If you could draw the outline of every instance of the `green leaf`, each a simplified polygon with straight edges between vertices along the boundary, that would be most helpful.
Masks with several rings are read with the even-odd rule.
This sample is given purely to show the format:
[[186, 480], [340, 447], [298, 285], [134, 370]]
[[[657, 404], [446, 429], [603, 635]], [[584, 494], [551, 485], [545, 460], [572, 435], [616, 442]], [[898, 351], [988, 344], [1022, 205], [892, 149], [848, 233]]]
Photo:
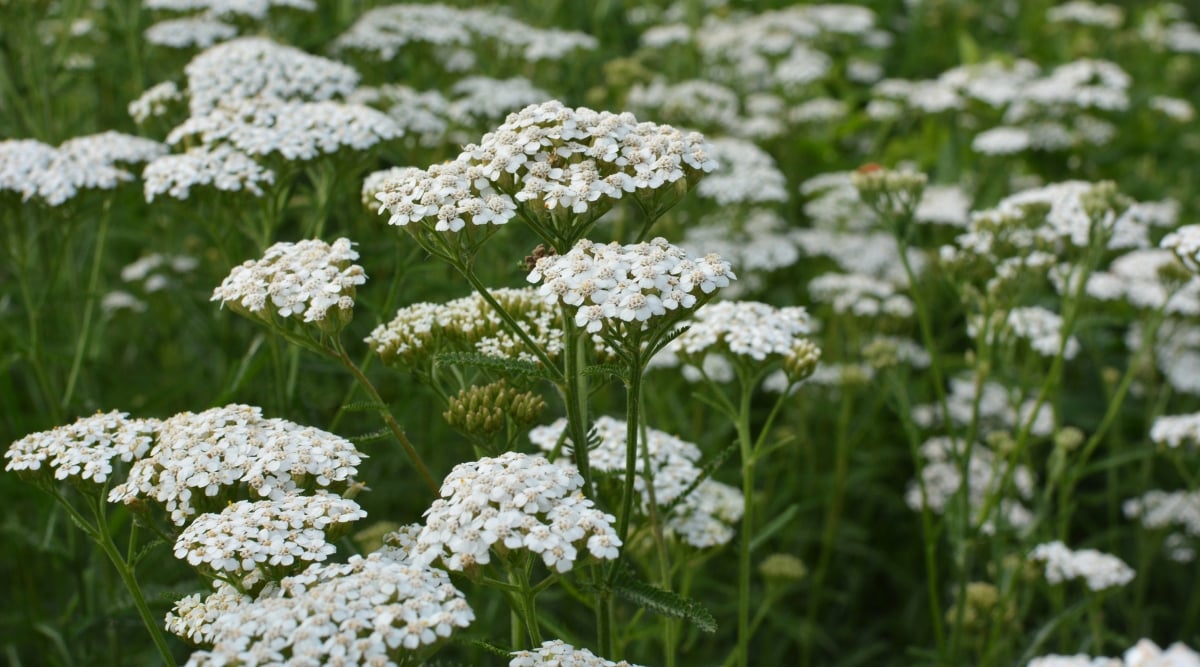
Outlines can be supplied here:
[[538, 364], [527, 361], [495, 357], [477, 353], [463, 352], [449, 352], [435, 355], [433, 360], [439, 364], [456, 365], [473, 367], [506, 375], [520, 376], [550, 380], [553, 376]]
[[372, 401], [357, 401], [344, 404], [341, 408], [346, 411], [385, 411], [389, 409], [385, 404]]
[[764, 542], [781, 529], [794, 518], [800, 509], [798, 504], [792, 504], [783, 512], [776, 517], [757, 534], [752, 539], [750, 546], [750, 550], [752, 554]]
[[582, 375], [587, 376], [608, 376], [625, 382], [628, 377], [625, 366], [618, 364], [596, 364], [585, 367], [582, 371]]
[[621, 567], [613, 586], [613, 591], [617, 596], [642, 608], [662, 616], [687, 620], [706, 633], [715, 633], [717, 624], [711, 612], [694, 600], [660, 588], [634, 577], [627, 568]]
[[393, 434], [389, 428], [381, 428], [379, 430], [354, 436], [347, 438], [353, 443], [358, 444], [385, 439]]

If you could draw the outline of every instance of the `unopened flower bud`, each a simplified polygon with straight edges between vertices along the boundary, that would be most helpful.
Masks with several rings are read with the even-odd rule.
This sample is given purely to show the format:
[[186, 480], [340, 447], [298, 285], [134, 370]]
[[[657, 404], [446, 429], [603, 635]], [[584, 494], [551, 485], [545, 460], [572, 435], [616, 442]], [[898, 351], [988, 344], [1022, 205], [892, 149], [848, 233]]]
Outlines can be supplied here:
[[784, 370], [790, 382], [799, 382], [811, 376], [818, 364], [821, 357], [821, 350], [816, 344], [807, 339], [801, 339], [795, 342], [791, 350], [784, 356], [783, 365]]

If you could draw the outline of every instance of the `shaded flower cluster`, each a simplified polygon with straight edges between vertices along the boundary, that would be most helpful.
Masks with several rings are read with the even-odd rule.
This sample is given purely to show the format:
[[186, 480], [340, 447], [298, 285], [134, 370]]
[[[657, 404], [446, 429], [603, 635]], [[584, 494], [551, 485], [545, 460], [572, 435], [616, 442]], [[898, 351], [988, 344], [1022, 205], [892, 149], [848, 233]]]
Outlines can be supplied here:
[[1093, 549], [1071, 550], [1058, 540], [1048, 543], [1038, 545], [1030, 554], [1030, 559], [1044, 562], [1046, 580], [1053, 585], [1070, 580], [1083, 579], [1090, 590], [1099, 591], [1128, 584], [1134, 577], [1136, 573], [1119, 558]]
[[[391, 321], [375, 328], [365, 341], [387, 363], [413, 364], [438, 352], [471, 350], [491, 356], [537, 362], [537, 358], [522, 340], [504, 328], [503, 322], [490, 305], [477, 293], [444, 303], [418, 303], [399, 309]], [[542, 300], [532, 288], [490, 290], [491, 295], [551, 358], [556, 357], [562, 348], [562, 330], [557, 310]]]
[[513, 658], [509, 663], [509, 667], [638, 667], [625, 661], [615, 662], [596, 656], [589, 649], [578, 649], [560, 640], [544, 641], [539, 648], [513, 652]]
[[[647, 514], [652, 499], [660, 508], [675, 505], [663, 524], [667, 530], [695, 548], [706, 548], [727, 544], [733, 537], [734, 527], [744, 513], [744, 498], [738, 489], [711, 479], [705, 479], [687, 494], [683, 495], [700, 477], [702, 471], [697, 464], [702, 454], [695, 445], [670, 434], [654, 429], [646, 429], [644, 439], [639, 441], [639, 447], [644, 448], [648, 457], [653, 491], [651, 495], [646, 472], [641, 466], [633, 484], [640, 495], [643, 513]], [[601, 415], [592, 424], [592, 439], [588, 452], [589, 464], [593, 470], [609, 474], [620, 480], [624, 476], [627, 439], [627, 428], [624, 422]], [[529, 439], [544, 451], [553, 451], [568, 425], [564, 418], [551, 424], [531, 429]], [[565, 447], [572, 447], [571, 438], [564, 438]]]

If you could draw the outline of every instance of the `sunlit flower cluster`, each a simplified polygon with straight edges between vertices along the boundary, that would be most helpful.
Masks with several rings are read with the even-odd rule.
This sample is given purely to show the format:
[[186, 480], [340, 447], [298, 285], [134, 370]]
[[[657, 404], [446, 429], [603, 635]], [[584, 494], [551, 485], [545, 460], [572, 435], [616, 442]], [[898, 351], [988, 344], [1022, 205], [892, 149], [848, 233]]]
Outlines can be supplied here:
[[197, 413], [184, 412], [162, 421], [152, 451], [134, 464], [125, 483], [113, 488], [108, 498], [112, 502], [136, 503], [142, 500], [152, 500], [162, 505], [175, 525], [184, 526], [196, 513], [219, 511], [228, 501], [247, 497], [281, 499], [290, 492], [325, 488], [335, 492], [346, 489], [353, 481], [358, 465], [365, 457], [348, 441], [329, 433], [283, 420], [263, 418], [260, 408], [243, 405], [230, 405]]
[[540, 258], [528, 276], [529, 282], [539, 284], [538, 293], [550, 304], [562, 303], [575, 309], [575, 323], [593, 334], [605, 327], [624, 323], [644, 327], [651, 318], [666, 316], [669, 312], [691, 309], [736, 278], [728, 262], [711, 253], [699, 260], [691, 260], [683, 250], [661, 238], [648, 242], [622, 246], [616, 243], [601, 245], [583, 239], [565, 255], [552, 255]]
[[80, 418], [76, 422], [47, 431], [30, 434], [11, 444], [4, 456], [8, 461], [5, 470], [36, 473], [46, 467], [45, 473], [58, 480], [77, 479], [103, 485], [113, 473], [114, 462], [118, 459], [126, 463], [142, 458], [149, 450], [159, 426], [158, 420], [129, 419], [127, 413], [113, 411]]
[[542, 457], [509, 452], [495, 458], [488, 458], [456, 465], [441, 486], [441, 496], [425, 513], [425, 524], [412, 555], [413, 562], [427, 564], [439, 561], [450, 570], [460, 571], [491, 562], [491, 551], [501, 555], [513, 550], [527, 550], [540, 556], [545, 566], [559, 573], [572, 570], [583, 549], [595, 559], [616, 559], [621, 542], [613, 526], [616, 518], [599, 510], [580, 492], [584, 480], [573, 467], [554, 465]]
[[355, 287], [366, 283], [366, 276], [361, 266], [351, 263], [359, 257], [349, 239], [341, 238], [331, 244], [318, 240], [301, 241], [296, 243], [283, 242], [270, 246], [261, 260], [249, 260], [234, 269], [214, 291], [212, 298], [247, 314], [269, 320], [275, 317], [301, 319], [304, 323], [325, 321], [331, 310], [336, 308], [341, 319], [346, 319], [353, 308]]
[[478, 144], [468, 144], [454, 161], [432, 166], [427, 170], [405, 172], [402, 178], [387, 183], [377, 196], [390, 216], [389, 224], [400, 226], [418, 224], [436, 231], [458, 231], [467, 225], [503, 224], [515, 216], [518, 203], [533, 216], [552, 216], [555, 209], [596, 217], [627, 193], [642, 197], [686, 178], [690, 182], [716, 166], [701, 135], [647, 122], [638, 123], [632, 115], [598, 112], [585, 108], [571, 109], [554, 100], [510, 114], [500, 127], [482, 137]]
[[202, 602], [194, 595], [180, 601], [168, 619], [167, 628], [209, 646], [192, 654], [187, 664], [194, 667], [215, 666], [239, 662], [265, 664], [279, 660], [280, 655], [302, 656], [316, 664], [397, 664], [445, 641], [456, 631], [473, 623], [475, 614], [445, 572], [394, 558], [394, 551], [385, 551], [365, 557], [354, 556], [345, 564], [314, 564], [300, 574], [282, 579], [279, 586], [268, 588], [254, 600], [222, 587]]
[[242, 577], [258, 570], [288, 571], [302, 567], [305, 563], [323, 561], [336, 550], [328, 536], [343, 524], [356, 521], [367, 515], [353, 500], [319, 491], [313, 495], [287, 494], [281, 498], [255, 501], [238, 501], [215, 513], [201, 514], [181, 532], [174, 545], [174, 555], [194, 567], [201, 567], [226, 576]]
[[1058, 540], [1038, 545], [1030, 554], [1030, 560], [1041, 561], [1045, 564], [1045, 576], [1048, 583], [1056, 584], [1071, 580], [1082, 579], [1093, 592], [1126, 585], [1134, 578], [1135, 572], [1118, 557], [1091, 549], [1071, 550]]
[[[1028, 342], [1033, 351], [1042, 356], [1052, 358], [1057, 356], [1061, 349], [1063, 358], [1069, 360], [1074, 358], [1080, 350], [1080, 344], [1074, 336], [1070, 336], [1064, 344], [1062, 334], [1063, 321], [1060, 315], [1039, 306], [1018, 307], [993, 317], [986, 324], [987, 330], [983, 333], [989, 341], [998, 342], [1008, 334]], [[980, 323], [977, 318], [970, 321], [968, 325], [968, 335], [975, 337], [979, 335]]]
[[[744, 512], [744, 499], [738, 489], [711, 479], [705, 479], [680, 500], [665, 519], [664, 529], [693, 547], [706, 548], [726, 544], [732, 539], [735, 526]], [[697, 465], [702, 454], [695, 445], [670, 434], [654, 429], [646, 429], [638, 445], [649, 459], [651, 485], [647, 480], [647, 473], [641, 464], [633, 485], [640, 495], [642, 511], [646, 515], [652, 501], [662, 508], [671, 505], [700, 478], [701, 470]], [[604, 415], [594, 419], [588, 452], [589, 464], [593, 470], [609, 474], [616, 479], [623, 479], [627, 444], [627, 428], [624, 422]], [[553, 423], [531, 429], [529, 436], [531, 441], [545, 451], [552, 451], [563, 436], [567, 423], [564, 418]], [[570, 448], [573, 442], [566, 437], [564, 446]]]

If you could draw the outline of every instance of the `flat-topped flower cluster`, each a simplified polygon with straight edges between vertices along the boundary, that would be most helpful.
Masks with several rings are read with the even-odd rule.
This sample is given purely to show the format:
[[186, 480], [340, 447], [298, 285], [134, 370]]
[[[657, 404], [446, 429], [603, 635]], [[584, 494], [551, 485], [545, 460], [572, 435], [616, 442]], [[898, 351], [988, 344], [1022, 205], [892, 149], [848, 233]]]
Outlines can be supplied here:
[[595, 559], [610, 560], [618, 556], [621, 541], [613, 527], [614, 517], [595, 508], [593, 502], [582, 494], [583, 479], [575, 468], [553, 464], [543, 457], [510, 452], [500, 456], [460, 464], [444, 479], [440, 496], [426, 512], [426, 521], [413, 549], [412, 561], [421, 565], [439, 561], [450, 570], [460, 571], [491, 562], [491, 550], [503, 554], [515, 550], [526, 550], [540, 556], [547, 567], [561, 573], [571, 570], [583, 548]]
[[299, 318], [306, 323], [325, 321], [329, 312], [335, 308], [343, 315], [348, 315], [354, 306], [355, 287], [364, 284], [367, 277], [362, 267], [352, 263], [358, 256], [349, 239], [341, 238], [331, 244], [318, 240], [308, 240], [295, 243], [283, 242], [270, 246], [261, 260], [249, 260], [234, 269], [215, 290], [211, 300], [229, 304], [233, 308], [245, 311], [249, 316], [270, 320], [274, 315], [283, 318]]
[[660, 237], [648, 242], [622, 246], [615, 242], [604, 245], [582, 239], [565, 255], [551, 255], [540, 258], [526, 278], [532, 283], [539, 283], [538, 292], [549, 304], [561, 303], [575, 309], [575, 323], [591, 333], [599, 332], [606, 324], [637, 323], [644, 327], [651, 318], [664, 316], [670, 311], [691, 309], [736, 277], [728, 262], [711, 253], [698, 260], [691, 260], [683, 250]]
[[543, 216], [556, 209], [597, 218], [617, 200], [630, 193], [640, 197], [684, 179], [693, 179], [716, 167], [707, 144], [699, 133], [686, 133], [670, 126], [638, 121], [629, 113], [616, 114], [583, 108], [571, 109], [554, 100], [510, 114], [504, 123], [475, 144], [467, 145], [456, 159], [427, 169], [407, 169], [385, 184], [377, 195], [393, 226], [421, 225], [434, 231], [458, 231], [467, 225], [504, 224], [515, 216], [520, 203], [530, 216]]

